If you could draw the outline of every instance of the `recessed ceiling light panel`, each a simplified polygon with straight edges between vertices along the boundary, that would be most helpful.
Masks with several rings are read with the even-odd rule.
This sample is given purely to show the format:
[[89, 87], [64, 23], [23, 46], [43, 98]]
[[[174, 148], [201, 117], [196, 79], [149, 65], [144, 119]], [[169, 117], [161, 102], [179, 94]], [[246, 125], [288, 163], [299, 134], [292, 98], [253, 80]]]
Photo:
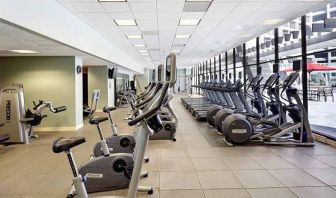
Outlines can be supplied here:
[[146, 47], [146, 45], [144, 44], [134, 44], [135, 47]]
[[263, 25], [275, 25], [283, 21], [283, 19], [269, 19], [265, 20], [262, 24]]
[[179, 24], [181, 26], [197, 26], [199, 24], [200, 20], [201, 19], [180, 19]]
[[134, 19], [126, 20], [116, 20], [118, 19], [114, 20], [117, 25], [120, 26], [136, 26], [137, 25], [135, 20]]
[[9, 51], [17, 53], [28, 54], [33, 54], [40, 53], [32, 50], [9, 50]]
[[142, 35], [127, 35], [127, 38], [130, 39], [142, 39]]
[[180, 39], [187, 39], [191, 36], [189, 35], [181, 35], [177, 34], [175, 37], [175, 38]]
[[212, 2], [213, 1], [202, 0], [204, 1], [196, 0], [186, 0], [184, 4], [183, 11], [186, 12], [206, 12], [210, 6]]

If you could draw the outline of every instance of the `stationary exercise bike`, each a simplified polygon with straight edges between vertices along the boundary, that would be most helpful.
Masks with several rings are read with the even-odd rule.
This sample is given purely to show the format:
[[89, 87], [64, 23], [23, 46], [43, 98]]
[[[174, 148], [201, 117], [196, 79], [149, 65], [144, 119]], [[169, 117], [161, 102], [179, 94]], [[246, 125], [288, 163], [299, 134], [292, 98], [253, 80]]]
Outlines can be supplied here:
[[[166, 84], [159, 96], [150, 107], [145, 112], [140, 111], [138, 116], [129, 121], [128, 125], [132, 126], [136, 125], [138, 130], [137, 141], [135, 149], [135, 158], [134, 169], [132, 165], [132, 171], [126, 174], [129, 170], [126, 163], [124, 163], [122, 157], [125, 154], [120, 154], [113, 160], [109, 159], [113, 157], [106, 157], [102, 156], [94, 159], [95, 160], [89, 163], [94, 163], [98, 166], [92, 168], [88, 173], [81, 173], [81, 169], [77, 170], [75, 162], [72, 154], [71, 149], [85, 142], [85, 137], [76, 137], [66, 138], [62, 137], [56, 140], [53, 144], [53, 152], [55, 153], [66, 152], [74, 177], [73, 182], [74, 189], [79, 198], [87, 198], [89, 192], [98, 192], [93, 189], [96, 188], [103, 188], [100, 186], [106, 186], [107, 183], [111, 183], [113, 176], [124, 176], [132, 173], [129, 184], [129, 188], [127, 198], [135, 198], [137, 190], [139, 189], [138, 185], [141, 174], [142, 163], [144, 156], [149, 136], [159, 131], [162, 127], [160, 119], [156, 114], [161, 105], [169, 85]], [[99, 123], [106, 120], [106, 118], [92, 118], [90, 122]], [[96, 180], [96, 186], [90, 186], [90, 180]], [[98, 161], [105, 157], [104, 166]], [[111, 172], [114, 171], [119, 174], [107, 174]], [[152, 187], [150, 189], [147, 193], [153, 193]], [[99, 166], [103, 166], [104, 170], [100, 170]], [[124, 179], [123, 179], [118, 182], [124, 182]], [[111, 189], [105, 188], [106, 191]], [[71, 193], [68, 197], [72, 197]]]
[[[109, 148], [109, 152], [112, 153], [132, 153], [134, 152], [135, 144], [135, 139], [133, 135], [124, 134], [118, 135], [116, 126], [112, 119], [111, 112], [117, 108], [114, 107], [103, 107], [103, 112], [107, 114], [109, 119], [112, 131], [112, 136], [106, 138], [107, 147]], [[96, 157], [103, 155], [103, 149], [102, 142], [97, 142], [95, 146], [94, 145], [93, 155]]]
[[[98, 130], [100, 141], [102, 148], [102, 155], [91, 159], [90, 161], [84, 164], [78, 169], [78, 173], [86, 177], [85, 186], [88, 193], [98, 192], [110, 190], [119, 189], [128, 187], [131, 179], [134, 165], [135, 155], [128, 153], [110, 153], [110, 149], [108, 148], [107, 143], [104, 137], [101, 129], [100, 124], [101, 123], [108, 120], [108, 117], [98, 116], [94, 116], [89, 119], [89, 123], [96, 126]], [[145, 192], [151, 195], [153, 191], [152, 187], [138, 187], [138, 191]], [[69, 198], [70, 197], [76, 194], [75, 186], [72, 186], [68, 194]], [[146, 172], [141, 173], [141, 177], [147, 177], [148, 173]]]

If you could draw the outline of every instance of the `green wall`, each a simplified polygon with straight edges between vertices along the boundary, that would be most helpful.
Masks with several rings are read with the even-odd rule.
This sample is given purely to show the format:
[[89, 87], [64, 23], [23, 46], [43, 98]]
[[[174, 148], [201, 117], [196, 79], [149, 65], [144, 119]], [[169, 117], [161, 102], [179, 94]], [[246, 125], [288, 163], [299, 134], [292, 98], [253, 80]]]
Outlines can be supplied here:
[[43, 100], [53, 102], [54, 107], [65, 105], [68, 109], [64, 112], [54, 114], [47, 110], [45, 112], [48, 116], [42, 123], [40, 127], [50, 128], [71, 127], [71, 128], [76, 127], [76, 104], [75, 77], [75, 68], [75, 57], [0, 57], [0, 66], [1, 70], [0, 75], [0, 88], [10, 86], [13, 82], [18, 83], [22, 83], [24, 87], [26, 109], [32, 107], [32, 101]]
[[102, 111], [103, 107], [108, 105], [108, 100], [109, 102], [108, 95], [108, 75], [107, 77], [108, 67], [106, 66], [89, 66], [88, 69], [88, 99], [89, 105], [91, 105], [92, 93], [93, 89], [100, 89], [100, 96], [99, 101], [97, 107], [97, 111]]

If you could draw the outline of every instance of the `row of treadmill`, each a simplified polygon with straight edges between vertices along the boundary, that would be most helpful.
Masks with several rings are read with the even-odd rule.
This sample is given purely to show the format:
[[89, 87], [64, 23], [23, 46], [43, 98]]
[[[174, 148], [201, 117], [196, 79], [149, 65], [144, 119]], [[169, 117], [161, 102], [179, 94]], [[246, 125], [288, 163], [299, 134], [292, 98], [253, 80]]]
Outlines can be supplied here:
[[301, 100], [299, 91], [295, 86], [300, 74], [297, 70], [288, 75], [284, 74], [276, 73], [271, 74], [267, 79], [259, 75], [249, 77], [244, 83], [239, 79], [234, 82], [229, 80], [225, 81], [217, 82], [217, 80], [208, 81], [192, 86], [201, 92], [203, 97], [184, 97], [180, 99], [187, 110], [199, 121], [207, 121], [209, 127], [213, 128], [219, 135], [224, 136], [223, 141], [229, 146], [252, 143], [257, 144], [287, 145], [296, 146], [314, 146], [314, 141], [306, 110]]

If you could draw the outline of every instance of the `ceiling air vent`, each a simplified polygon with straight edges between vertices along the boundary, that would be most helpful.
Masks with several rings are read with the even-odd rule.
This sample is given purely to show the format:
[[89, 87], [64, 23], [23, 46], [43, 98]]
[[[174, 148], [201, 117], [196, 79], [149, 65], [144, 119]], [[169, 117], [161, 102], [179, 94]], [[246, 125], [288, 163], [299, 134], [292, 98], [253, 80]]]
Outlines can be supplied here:
[[184, 4], [184, 6], [183, 11], [186, 12], [206, 12], [211, 4], [211, 1], [186, 1]]

